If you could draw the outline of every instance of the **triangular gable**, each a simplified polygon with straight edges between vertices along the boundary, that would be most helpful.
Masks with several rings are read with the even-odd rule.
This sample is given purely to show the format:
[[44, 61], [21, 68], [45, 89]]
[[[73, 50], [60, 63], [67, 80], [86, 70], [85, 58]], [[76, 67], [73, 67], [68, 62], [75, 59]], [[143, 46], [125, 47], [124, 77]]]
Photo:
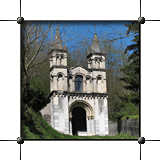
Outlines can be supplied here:
[[75, 71], [79, 72], [80, 71], [84, 72], [88, 72], [88, 70], [82, 66], [80, 65], [75, 65], [74, 67], [70, 68], [70, 70], [75, 72]]

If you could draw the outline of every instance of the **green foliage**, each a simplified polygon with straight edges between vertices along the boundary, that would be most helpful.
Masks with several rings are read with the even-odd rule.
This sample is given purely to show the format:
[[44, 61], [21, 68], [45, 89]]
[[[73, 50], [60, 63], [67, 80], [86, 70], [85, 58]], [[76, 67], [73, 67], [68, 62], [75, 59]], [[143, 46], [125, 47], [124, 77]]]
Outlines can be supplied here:
[[[139, 64], [139, 34], [137, 34], [139, 31], [139, 24], [137, 22], [133, 22], [130, 24], [125, 26], [127, 26], [128, 27], [127, 34], [131, 33], [129, 32], [133, 32], [137, 35], [135, 35], [133, 40], [134, 44], [127, 46], [125, 52], [129, 50], [131, 51], [132, 49], [133, 53], [128, 57], [129, 64], [126, 65], [120, 70], [123, 71], [124, 75], [120, 80], [125, 81], [127, 85], [123, 87], [131, 91], [138, 92], [139, 92], [139, 69], [140, 71]], [[136, 94], [138, 99], [135, 100], [135, 103], [138, 104], [139, 102], [139, 96], [140, 95]]]
[[123, 117], [127, 117], [137, 115], [139, 115], [139, 105], [137, 105], [131, 101], [135, 98], [133, 97], [134, 93], [126, 94], [122, 93], [124, 94], [120, 95], [117, 93], [120, 99], [120, 101], [116, 101], [117, 108], [118, 110], [118, 114], [116, 115], [116, 119], [121, 119]]
[[46, 96], [48, 96], [50, 92], [50, 79], [49, 64], [49, 60], [46, 60], [46, 61], [37, 66], [36, 67], [35, 69], [30, 71], [29, 73], [31, 73], [28, 76], [29, 87], [34, 88], [41, 88], [44, 92]]
[[121, 120], [126, 119], [130, 119], [128, 118], [132, 119], [139, 120], [139, 115], [133, 115], [135, 116], [130, 116], [122, 117]]
[[47, 100], [43, 91], [39, 88], [29, 88], [27, 93], [25, 97], [23, 97], [23, 99], [24, 103], [28, 105], [28, 106], [36, 111], [39, 111], [40, 110], [46, 105], [47, 101]]

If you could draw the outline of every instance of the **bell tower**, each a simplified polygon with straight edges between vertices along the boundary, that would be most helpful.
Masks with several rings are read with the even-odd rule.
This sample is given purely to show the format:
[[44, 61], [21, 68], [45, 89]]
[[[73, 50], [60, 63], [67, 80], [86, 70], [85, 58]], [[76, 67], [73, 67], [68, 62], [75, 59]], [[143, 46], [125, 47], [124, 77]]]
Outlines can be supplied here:
[[102, 52], [101, 49], [97, 36], [97, 32], [96, 34], [95, 32], [92, 45], [91, 52], [89, 52], [87, 56], [88, 64], [88, 68], [91, 69], [105, 69], [105, 56], [104, 49]]
[[53, 46], [53, 51], [50, 57], [50, 90], [51, 92], [55, 90], [56, 91], [67, 91], [68, 87], [67, 82], [67, 54], [68, 50], [67, 45], [63, 46], [61, 38], [59, 32], [59, 27], [57, 26], [55, 38]]

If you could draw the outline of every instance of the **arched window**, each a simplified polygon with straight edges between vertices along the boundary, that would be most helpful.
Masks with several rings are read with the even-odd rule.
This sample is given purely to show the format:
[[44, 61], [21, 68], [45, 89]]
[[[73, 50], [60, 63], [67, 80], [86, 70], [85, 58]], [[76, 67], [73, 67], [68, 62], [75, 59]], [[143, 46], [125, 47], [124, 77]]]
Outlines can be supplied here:
[[83, 77], [79, 75], [77, 77], [76, 75], [75, 82], [75, 91], [82, 92], [83, 90], [83, 82], [82, 84], [83, 80]]
[[102, 90], [102, 78], [101, 77], [97, 77], [97, 92], [101, 92]]

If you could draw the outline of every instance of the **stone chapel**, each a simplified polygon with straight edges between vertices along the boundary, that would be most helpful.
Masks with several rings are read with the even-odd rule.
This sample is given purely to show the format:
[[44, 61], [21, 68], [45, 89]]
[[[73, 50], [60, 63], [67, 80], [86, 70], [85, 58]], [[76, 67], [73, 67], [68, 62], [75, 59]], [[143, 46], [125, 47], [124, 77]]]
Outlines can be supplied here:
[[105, 54], [104, 49], [102, 52], [96, 33], [94, 35], [91, 52], [86, 56], [88, 63], [88, 68], [84, 68], [84, 67], [78, 64], [76, 66], [69, 68], [67, 66], [67, 54], [68, 50], [67, 45], [63, 46], [61, 38], [59, 32], [59, 28], [57, 27], [53, 48], [53, 51], [50, 57], [50, 103], [45, 107], [41, 110], [42, 117], [49, 123], [51, 127], [60, 132], [65, 134], [76, 135], [88, 136], [93, 135], [101, 135], [99, 136], [109, 135], [108, 118], [108, 103], [107, 101], [108, 97], [106, 80], [105, 59]]

